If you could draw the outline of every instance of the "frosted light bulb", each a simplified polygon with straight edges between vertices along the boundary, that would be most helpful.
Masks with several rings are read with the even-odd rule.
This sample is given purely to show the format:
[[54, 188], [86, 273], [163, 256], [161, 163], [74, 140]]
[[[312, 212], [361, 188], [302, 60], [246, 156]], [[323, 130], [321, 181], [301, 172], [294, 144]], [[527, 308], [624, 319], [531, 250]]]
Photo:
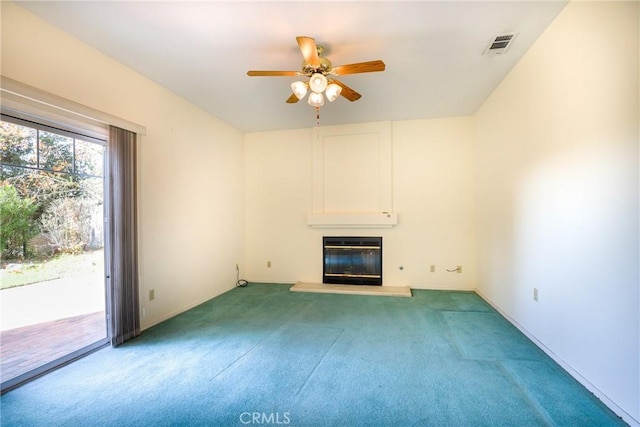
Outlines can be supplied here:
[[326, 93], [327, 99], [331, 102], [333, 102], [340, 94], [342, 90], [342, 87], [334, 83], [330, 83], [326, 89]]
[[296, 81], [291, 84], [291, 88], [293, 92], [298, 99], [302, 99], [306, 94], [307, 93], [307, 89], [305, 83], [301, 81]]
[[314, 73], [311, 77], [309, 81], [309, 86], [312, 91], [316, 93], [320, 93], [324, 91], [327, 87], [327, 79], [323, 74], [319, 73]]
[[325, 104], [324, 103], [324, 98], [322, 94], [317, 92], [313, 92], [309, 95], [308, 100], [308, 104], [315, 107], [320, 107]]

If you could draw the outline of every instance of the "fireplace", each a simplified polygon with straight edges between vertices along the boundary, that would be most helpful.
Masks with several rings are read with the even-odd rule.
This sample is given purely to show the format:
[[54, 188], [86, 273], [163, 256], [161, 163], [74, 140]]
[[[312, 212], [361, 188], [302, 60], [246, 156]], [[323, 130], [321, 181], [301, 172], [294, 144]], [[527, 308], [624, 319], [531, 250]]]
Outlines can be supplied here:
[[323, 283], [328, 284], [371, 285], [382, 286], [382, 237], [325, 237], [323, 239]]

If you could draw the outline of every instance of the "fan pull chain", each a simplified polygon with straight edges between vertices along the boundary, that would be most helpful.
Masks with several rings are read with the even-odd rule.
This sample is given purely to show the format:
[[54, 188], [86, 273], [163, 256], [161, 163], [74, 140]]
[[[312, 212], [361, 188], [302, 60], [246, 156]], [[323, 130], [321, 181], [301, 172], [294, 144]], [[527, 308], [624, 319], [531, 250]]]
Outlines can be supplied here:
[[319, 107], [315, 107], [316, 111], [316, 126], [315, 130], [316, 140], [318, 143], [320, 140], [320, 120]]

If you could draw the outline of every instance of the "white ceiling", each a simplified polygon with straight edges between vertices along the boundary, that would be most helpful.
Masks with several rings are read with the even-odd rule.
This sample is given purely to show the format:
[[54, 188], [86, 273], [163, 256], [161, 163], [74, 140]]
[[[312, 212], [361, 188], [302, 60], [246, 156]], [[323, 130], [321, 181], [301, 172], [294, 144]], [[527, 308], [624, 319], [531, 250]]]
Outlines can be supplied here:
[[[326, 48], [324, 55], [337, 65], [380, 59], [386, 63], [386, 71], [344, 76], [339, 79], [363, 95], [353, 104], [342, 97], [320, 109], [321, 125], [472, 115], [565, 5], [567, 1], [469, 1], [411, 1], [289, 2], [199, 1], [195, 2], [115, 1], [88, 2], [28, 1], [18, 3], [37, 15], [185, 98], [238, 129], [247, 132], [312, 127], [316, 123], [315, 110], [305, 102], [286, 104], [294, 77], [247, 77], [247, 70], [300, 70], [302, 58], [294, 37], [301, 35], [310, 36]], [[481, 55], [495, 35], [517, 31], [518, 35], [506, 54], [493, 56]]]

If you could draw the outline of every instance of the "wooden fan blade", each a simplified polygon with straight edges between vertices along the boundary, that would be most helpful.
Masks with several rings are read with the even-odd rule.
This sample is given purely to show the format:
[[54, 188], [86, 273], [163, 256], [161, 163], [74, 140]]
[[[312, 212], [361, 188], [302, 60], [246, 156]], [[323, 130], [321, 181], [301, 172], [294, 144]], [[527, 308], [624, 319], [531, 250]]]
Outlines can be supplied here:
[[341, 95], [347, 99], [352, 102], [357, 100], [361, 98], [361, 94], [360, 94], [349, 87], [343, 83], [335, 79], [332, 79], [332, 83], [334, 83], [338, 85], [342, 88]]
[[298, 43], [299, 47], [306, 62], [313, 67], [320, 67], [320, 61], [318, 55], [316, 43], [314, 39], [310, 37], [302, 36], [297, 36], [296, 39]]
[[383, 71], [385, 70], [385, 63], [381, 60], [372, 61], [350, 64], [332, 67], [331, 74], [340, 75]]
[[249, 76], [299, 76], [300, 74], [299, 72], [295, 71], [259, 71], [251, 70], [247, 72], [248, 77]]
[[286, 101], [286, 103], [297, 103], [299, 100], [295, 94], [291, 94], [291, 95]]

